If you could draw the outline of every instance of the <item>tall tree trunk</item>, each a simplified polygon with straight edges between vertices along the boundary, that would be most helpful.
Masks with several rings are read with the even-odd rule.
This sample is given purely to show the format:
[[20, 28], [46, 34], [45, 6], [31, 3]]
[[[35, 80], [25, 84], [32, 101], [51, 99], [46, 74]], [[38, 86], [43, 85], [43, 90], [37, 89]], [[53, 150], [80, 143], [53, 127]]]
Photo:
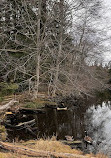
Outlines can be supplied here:
[[39, 90], [40, 78], [40, 69], [41, 53], [42, 50], [41, 45], [43, 38], [44, 35], [45, 37], [44, 33], [44, 29], [46, 20], [46, 1], [48, 0], [39, 0], [38, 3], [38, 17], [37, 32], [37, 49], [36, 64], [36, 88], [35, 86], [36, 91], [35, 94], [35, 98], [37, 98]]
[[39, 0], [38, 3], [38, 14], [37, 29], [37, 48], [36, 63], [36, 76], [35, 91], [35, 96], [33, 97], [37, 98], [39, 89], [39, 84], [40, 80], [39, 82], [40, 78], [40, 34], [41, 20], [41, 0]]
[[47, 0], [42, 0], [41, 3], [41, 21], [40, 26], [41, 32], [40, 32], [42, 36], [42, 39], [45, 35], [44, 28], [45, 28], [46, 18], [47, 9], [46, 6]]
[[63, 10], [64, 0], [60, 0], [59, 8], [60, 12], [60, 36], [59, 47], [58, 54], [56, 62], [56, 71], [54, 81], [53, 97], [54, 96], [56, 95], [57, 85], [59, 75], [60, 63], [60, 57], [62, 53], [62, 49], [63, 37]]
[[36, 63], [36, 85], [35, 90], [36, 88], [35, 94], [35, 98], [37, 98], [39, 90], [39, 86], [40, 78], [40, 50], [39, 48], [37, 52]]

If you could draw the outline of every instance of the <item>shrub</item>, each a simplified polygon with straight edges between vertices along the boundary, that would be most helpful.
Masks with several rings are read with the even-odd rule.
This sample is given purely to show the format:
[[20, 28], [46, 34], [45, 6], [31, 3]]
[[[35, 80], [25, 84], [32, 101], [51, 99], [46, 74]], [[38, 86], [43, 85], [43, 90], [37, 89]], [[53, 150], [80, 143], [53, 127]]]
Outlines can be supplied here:
[[12, 94], [18, 89], [18, 85], [15, 83], [11, 83], [1, 82], [0, 85], [0, 96], [3, 96]]

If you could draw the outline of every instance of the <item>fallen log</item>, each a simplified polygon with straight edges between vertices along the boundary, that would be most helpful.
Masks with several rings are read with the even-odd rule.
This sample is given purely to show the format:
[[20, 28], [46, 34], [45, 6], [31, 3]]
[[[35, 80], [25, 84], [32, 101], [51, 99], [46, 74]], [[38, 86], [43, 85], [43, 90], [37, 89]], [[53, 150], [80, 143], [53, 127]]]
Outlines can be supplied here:
[[44, 109], [38, 109], [24, 108], [20, 108], [19, 111], [20, 113], [25, 114], [36, 114], [40, 113], [45, 114], [46, 113]]
[[58, 107], [57, 110], [60, 111], [67, 110], [67, 107], [61, 108]]
[[[28, 148], [15, 145], [9, 144], [11, 143], [0, 142], [0, 148], [2, 148], [2, 149], [17, 153], [18, 154], [19, 154], [35, 157], [52, 157], [50, 156], [54, 157], [69, 158], [89, 158], [89, 157], [81, 155], [66, 153], [60, 153], [45, 151], [40, 150], [36, 150]], [[90, 157], [93, 158], [95, 157]]]
[[70, 144], [74, 145], [73, 144], [77, 145], [78, 144], [82, 144], [83, 142], [79, 140], [69, 141], [65, 140], [61, 140], [62, 143]]
[[35, 123], [35, 119], [31, 120], [26, 122], [20, 123], [17, 125], [15, 126], [18, 127], [22, 126], [31, 125], [33, 123]]
[[14, 100], [12, 100], [8, 103], [4, 105], [0, 106], [0, 111], [6, 110], [10, 108], [12, 108], [10, 107], [14, 105], [14, 104], [18, 102], [19, 101], [17, 101], [13, 99]]
[[7, 129], [8, 128], [18, 129], [23, 128], [21, 129], [28, 127], [26, 126], [31, 126], [35, 125], [35, 119], [31, 120], [26, 122], [20, 123], [17, 125], [13, 125], [5, 123], [4, 123]]
[[72, 148], [76, 148], [83, 149], [83, 141], [78, 140], [70, 141], [64, 140], [60, 140], [63, 144], [68, 145]]
[[58, 106], [55, 104], [51, 104], [53, 105], [46, 104], [45, 106], [46, 108], [57, 109]]

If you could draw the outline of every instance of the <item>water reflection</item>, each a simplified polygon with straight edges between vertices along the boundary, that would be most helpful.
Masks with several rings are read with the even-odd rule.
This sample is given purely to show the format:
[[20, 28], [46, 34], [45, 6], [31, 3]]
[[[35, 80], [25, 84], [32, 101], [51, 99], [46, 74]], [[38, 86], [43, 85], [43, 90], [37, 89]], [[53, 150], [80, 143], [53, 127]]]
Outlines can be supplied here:
[[110, 101], [108, 102], [104, 102], [100, 105], [96, 105], [96, 106], [94, 105], [89, 108], [86, 113], [86, 124], [88, 128], [88, 130], [91, 136], [92, 136], [95, 143], [96, 149], [99, 152], [100, 151], [105, 153], [111, 155], [111, 103]]
[[[33, 131], [33, 133], [34, 131], [38, 138], [42, 137], [46, 137], [44, 138], [50, 137], [54, 135], [57, 136], [57, 139], [65, 139], [65, 136], [68, 135], [73, 136], [75, 140], [79, 139], [83, 139], [84, 135], [85, 126], [84, 117], [86, 111], [86, 107], [82, 107], [78, 108], [70, 108], [67, 110], [63, 111], [59, 111], [55, 109], [47, 108], [44, 110], [47, 111], [43, 114], [39, 113], [40, 114], [32, 115], [31, 113], [30, 117], [28, 113], [27, 119], [28, 118], [35, 119], [36, 121], [36, 123], [32, 130], [35, 129], [37, 129]], [[33, 139], [33, 136], [29, 133], [28, 133], [26, 129], [22, 129], [22, 131], [14, 129], [12, 132], [12, 130], [8, 130], [8, 136], [12, 141], [13, 137], [17, 137], [20, 139], [25, 139], [25, 140], [29, 139]], [[18, 124], [20, 121], [22, 120], [18, 120]]]
[[[48, 136], [54, 135], [58, 136], [57, 137], [57, 139], [65, 139], [65, 136], [68, 135], [73, 136], [75, 140], [78, 139], [82, 139], [84, 135], [84, 128], [85, 130], [84, 122], [85, 108], [84, 109], [84, 110], [77, 108], [73, 109], [69, 109], [65, 111], [58, 111], [55, 109], [51, 111], [52, 110], [47, 109], [46, 112], [47, 110], [47, 115], [46, 119], [48, 124], [48, 129], [46, 129], [44, 132], [46, 136], [46, 130], [48, 131]], [[43, 124], [44, 120], [45, 119], [41, 118], [42, 119], [41, 121]], [[42, 131], [40, 127], [41, 134], [43, 134], [43, 129]], [[49, 134], [50, 132], [50, 135]]]

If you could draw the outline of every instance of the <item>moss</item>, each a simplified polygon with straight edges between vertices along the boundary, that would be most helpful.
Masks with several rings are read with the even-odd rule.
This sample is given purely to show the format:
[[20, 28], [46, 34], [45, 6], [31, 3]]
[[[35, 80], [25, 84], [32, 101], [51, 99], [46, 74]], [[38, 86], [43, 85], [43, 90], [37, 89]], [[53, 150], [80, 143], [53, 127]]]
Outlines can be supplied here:
[[0, 126], [0, 133], [2, 133], [6, 131], [5, 127], [1, 125]]
[[7, 137], [7, 135], [5, 127], [1, 125], [0, 128], [0, 139], [3, 141], [5, 141]]
[[0, 136], [2, 141], [6, 141], [7, 135], [7, 133], [5, 132], [1, 133]]
[[33, 102], [28, 102], [24, 104], [24, 107], [27, 108], [34, 108], [34, 109], [38, 108], [42, 106], [42, 104]]
[[0, 85], [0, 96], [2, 96], [2, 97], [6, 95], [9, 95], [14, 93], [17, 88], [18, 90], [18, 85], [15, 83], [11, 83], [1, 82]]
[[23, 103], [23, 105], [22, 106], [26, 108], [34, 108], [34, 109], [43, 107], [47, 104], [48, 105], [58, 105], [54, 102], [47, 101], [45, 100], [37, 99], [31, 102], [27, 102]]
[[0, 103], [5, 99], [2, 97], [0, 97]]

